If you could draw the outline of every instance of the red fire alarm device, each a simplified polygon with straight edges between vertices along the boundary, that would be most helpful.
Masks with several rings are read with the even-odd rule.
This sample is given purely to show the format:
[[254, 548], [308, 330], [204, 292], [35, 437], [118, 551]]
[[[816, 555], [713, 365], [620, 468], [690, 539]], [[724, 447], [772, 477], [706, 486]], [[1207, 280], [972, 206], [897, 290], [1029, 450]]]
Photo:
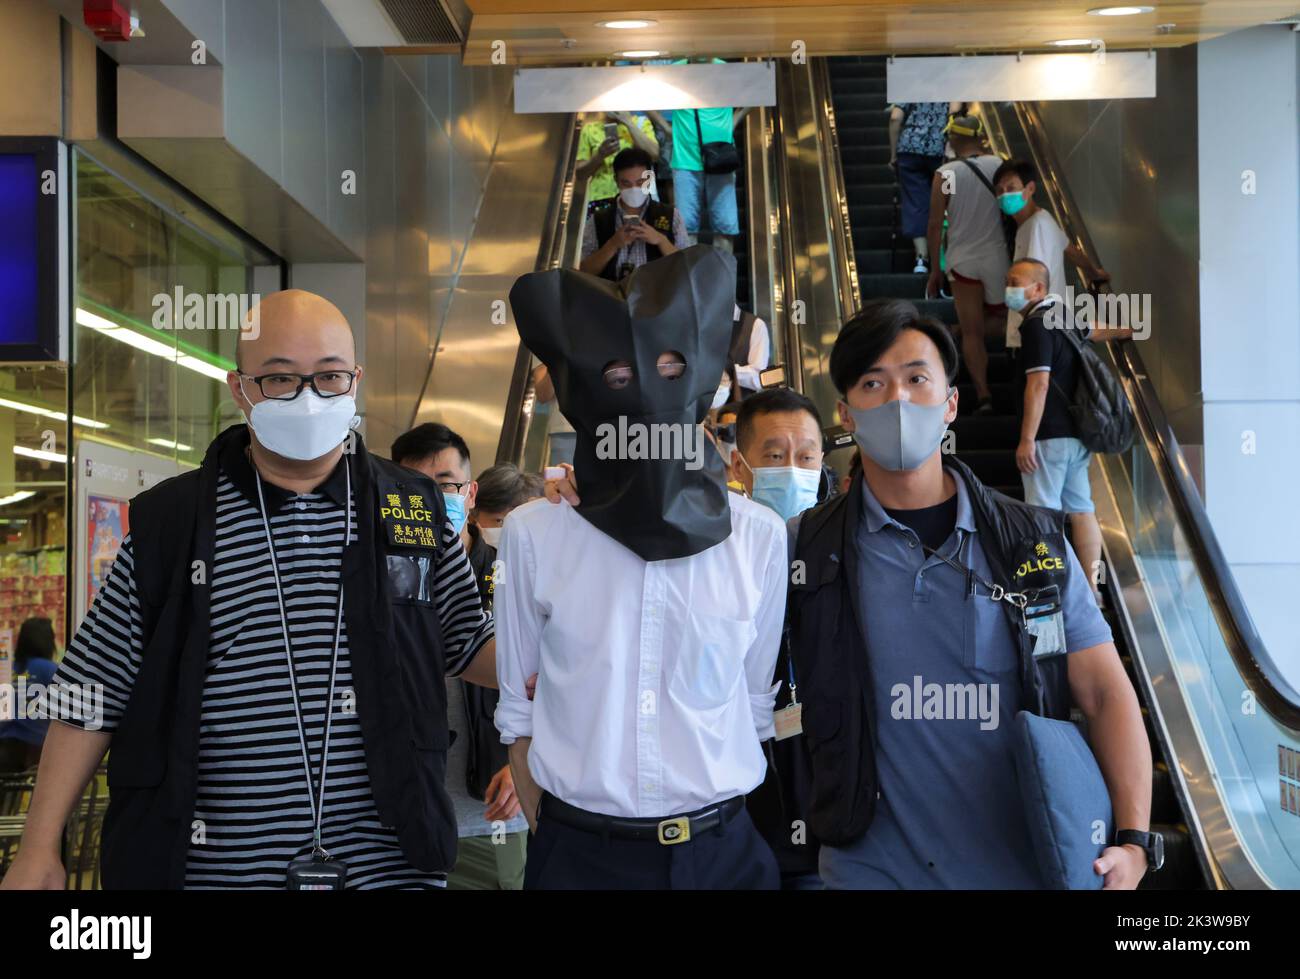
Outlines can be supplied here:
[[102, 41], [128, 41], [131, 34], [130, 12], [117, 0], [83, 0], [83, 15], [86, 26]]

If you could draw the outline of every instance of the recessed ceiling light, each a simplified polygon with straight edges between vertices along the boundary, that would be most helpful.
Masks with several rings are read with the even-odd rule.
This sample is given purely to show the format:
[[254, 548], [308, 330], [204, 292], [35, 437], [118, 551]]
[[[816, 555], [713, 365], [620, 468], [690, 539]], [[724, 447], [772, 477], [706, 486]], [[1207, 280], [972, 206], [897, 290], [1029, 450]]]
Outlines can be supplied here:
[[1090, 9], [1086, 12], [1091, 15], [1104, 16], [1129, 16], [1153, 12], [1155, 8], [1150, 5], [1123, 5]]
[[1090, 46], [1094, 44], [1093, 40], [1085, 38], [1074, 38], [1070, 39], [1064, 39], [1047, 42], [1048, 46], [1065, 47], [1071, 47]]
[[622, 20], [613, 20], [597, 22], [596, 26], [619, 30], [639, 29], [654, 26], [658, 21], [647, 19], [624, 19]]
[[616, 53], [616, 57], [631, 59], [641, 59], [658, 57], [661, 53], [659, 50], [631, 50]]

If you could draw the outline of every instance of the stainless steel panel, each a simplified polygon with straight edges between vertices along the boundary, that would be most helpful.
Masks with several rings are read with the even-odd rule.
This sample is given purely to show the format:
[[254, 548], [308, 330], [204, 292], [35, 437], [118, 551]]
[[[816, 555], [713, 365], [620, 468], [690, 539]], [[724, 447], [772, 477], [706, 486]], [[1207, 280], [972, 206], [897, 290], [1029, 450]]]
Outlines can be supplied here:
[[397, 424], [395, 326], [397, 315], [396, 291], [397, 265], [394, 104], [394, 77], [398, 72], [391, 59], [373, 51], [363, 52], [366, 151], [365, 190], [367, 233], [366, 346], [362, 358], [367, 370], [366, 437], [376, 451], [386, 452], [386, 448], [401, 430]]
[[[452, 231], [452, 155], [450, 135], [432, 117], [425, 133], [430, 209], [430, 229], [427, 257], [427, 271], [432, 302], [431, 336], [435, 344], [448, 308], [463, 249], [463, 241], [454, 241]], [[431, 65], [431, 71], [441, 70], [442, 65]]]
[[279, 3], [262, 0], [226, 0], [226, 54], [224, 80], [225, 138], [266, 175], [282, 184], [284, 173], [281, 133], [280, 34]]
[[[227, 65], [125, 68], [119, 70], [118, 137], [251, 234], [292, 261], [355, 262], [363, 253], [362, 204], [359, 197], [343, 198], [340, 162], [350, 157], [352, 169], [361, 170], [362, 85], [356, 56], [315, 0], [274, 1], [228, 0], [226, 18]], [[189, 79], [201, 77], [201, 72], [219, 80], [218, 98], [204, 100]], [[195, 97], [209, 113], [196, 112]], [[153, 77], [153, 88], [136, 81]], [[196, 119], [205, 123], [195, 132]]]
[[1118, 292], [1151, 294], [1152, 335], [1142, 343], [1142, 356], [1181, 443], [1202, 443], [1200, 344], [1196, 48], [1190, 47], [1157, 51], [1157, 97], [1153, 99], [1037, 103], [1037, 107], [1101, 258]]
[[[785, 265], [782, 308], [788, 333], [787, 358], [789, 380], [813, 400], [829, 425], [838, 397], [829, 375], [829, 354], [845, 313], [846, 300], [837, 272], [843, 261], [839, 250], [845, 246], [842, 233], [837, 235], [834, 211], [840, 206], [831, 187], [832, 175], [824, 172], [822, 119], [826, 110], [812, 70], [781, 61], [777, 66], [778, 165], [780, 169], [779, 201], [784, 238], [782, 249]], [[801, 316], [804, 322], [793, 329], [795, 316]]]
[[[225, 61], [225, 4], [214, 0], [154, 0], [167, 8], [180, 24], [196, 38], [204, 40], [211, 60], [221, 63]], [[132, 6], [141, 18], [141, 25], [146, 31], [147, 37], [153, 37], [154, 27], [146, 4], [137, 3]], [[137, 42], [131, 41], [132, 47]]]
[[[505, 112], [484, 195], [439, 339], [437, 353], [415, 421], [439, 420], [449, 425], [466, 439], [477, 471], [494, 462], [519, 338], [508, 308], [508, 293], [516, 278], [536, 267], [541, 234], [550, 202], [554, 165], [563, 142], [566, 117], [526, 116]], [[482, 118], [490, 118], [487, 99], [492, 87], [486, 77], [477, 89], [484, 101], [476, 106]], [[505, 323], [493, 322], [494, 302], [505, 302]]]
[[280, 139], [283, 156], [282, 183], [286, 190], [310, 211], [324, 218], [327, 214], [325, 171], [327, 156], [323, 20], [326, 16], [317, 0], [280, 0]]
[[452, 73], [463, 70], [459, 64], [459, 59], [452, 56], [431, 56], [426, 59], [426, 101], [437, 123], [448, 136], [450, 132], [449, 123], [452, 87], [449, 79]]
[[[365, 89], [361, 56], [351, 48], [343, 34], [332, 21], [327, 20], [325, 26], [326, 144], [325, 184], [327, 207], [327, 223], [348, 247], [364, 256], [365, 246], [365, 171], [366, 165], [364, 116], [360, 94]], [[357, 174], [355, 194], [343, 194], [343, 173], [347, 169]]]
[[[1122, 595], [1117, 622], [1129, 649], [1142, 651], [1132, 659], [1147, 702], [1152, 705], [1152, 727], [1178, 763], [1170, 768], [1175, 791], [1192, 822], [1189, 828], [1204, 875], [1221, 889], [1231, 880], [1234, 887], [1259, 887], [1263, 885], [1231, 833], [1225, 833], [1229, 821], [1208, 761], [1196, 735], [1196, 727], [1181, 693], [1157, 618], [1120, 512], [1133, 506], [1130, 488], [1123, 479], [1108, 480], [1104, 458], [1098, 457], [1093, 460], [1092, 471], [1097, 516], [1103, 532], [1104, 555], [1116, 592]], [[1212, 835], [1218, 846], [1212, 847], [1207, 836]]]
[[400, 74], [394, 78], [394, 103], [396, 199], [395, 229], [397, 246], [396, 263], [396, 318], [394, 329], [396, 421], [400, 424], [403, 415], [409, 418], [420, 395], [431, 354], [432, 302], [428, 272], [430, 206], [426, 168], [426, 129], [429, 120], [421, 89], [417, 89], [408, 76]]

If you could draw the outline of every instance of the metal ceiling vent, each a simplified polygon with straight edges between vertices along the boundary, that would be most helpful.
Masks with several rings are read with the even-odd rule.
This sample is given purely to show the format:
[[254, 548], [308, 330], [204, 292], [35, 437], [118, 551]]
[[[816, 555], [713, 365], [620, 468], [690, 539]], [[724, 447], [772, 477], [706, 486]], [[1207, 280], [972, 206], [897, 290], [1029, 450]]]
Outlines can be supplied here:
[[465, 39], [463, 26], [451, 13], [445, 0], [380, 0], [381, 5], [406, 42], [411, 45], [462, 44]]

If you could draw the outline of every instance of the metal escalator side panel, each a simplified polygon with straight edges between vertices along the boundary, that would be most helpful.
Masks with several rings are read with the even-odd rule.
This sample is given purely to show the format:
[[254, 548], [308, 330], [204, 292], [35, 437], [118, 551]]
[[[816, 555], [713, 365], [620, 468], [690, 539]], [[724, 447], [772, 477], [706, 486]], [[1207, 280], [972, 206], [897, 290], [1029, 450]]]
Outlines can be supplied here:
[[535, 269], [548, 213], [552, 211], [555, 169], [546, 163], [559, 159], [565, 147], [569, 116], [515, 113], [510, 103], [489, 160], [480, 207], [461, 251], [458, 274], [434, 301], [445, 305], [445, 313], [413, 422], [442, 421], [465, 438], [473, 460], [495, 460], [503, 432], [503, 407], [517, 413], [521, 406], [505, 404], [510, 396], [520, 397], [516, 384], [519, 339], [509, 312], [508, 293], [517, 277]]
[[[1215, 888], [1261, 886], [1252, 880], [1253, 868], [1239, 865], [1244, 855], [1223, 832], [1229, 821], [1207, 757], [1167, 653], [1167, 641], [1142, 578], [1140, 567], [1119, 513], [1123, 505], [1132, 501], [1117, 499], [1124, 486], [1113, 484], [1106, 474], [1103, 459], [1094, 457], [1090, 475], [1098, 519], [1103, 531], [1103, 555], [1116, 601], [1121, 639], [1132, 655], [1135, 670], [1160, 745], [1155, 746], [1168, 763], [1181, 808], [1186, 816], [1202, 872]], [[1210, 836], [1220, 843], [1217, 851], [1207, 842]]]

